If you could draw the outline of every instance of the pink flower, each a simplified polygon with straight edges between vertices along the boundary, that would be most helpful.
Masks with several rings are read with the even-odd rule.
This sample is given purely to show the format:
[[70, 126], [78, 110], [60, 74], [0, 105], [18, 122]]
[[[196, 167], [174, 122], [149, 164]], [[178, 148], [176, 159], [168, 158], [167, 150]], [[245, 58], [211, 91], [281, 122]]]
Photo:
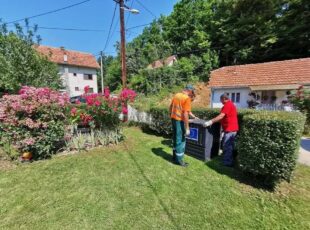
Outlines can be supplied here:
[[27, 138], [22, 141], [24, 143], [22, 144], [29, 145], [33, 145], [35, 143], [35, 139], [33, 138]]
[[76, 116], [77, 112], [77, 108], [73, 107], [75, 108], [72, 108], [70, 112], [71, 114], [71, 116]]
[[84, 91], [86, 95], [89, 91], [89, 89], [90, 87], [88, 85], [84, 87]]
[[126, 106], [123, 106], [122, 109], [122, 113], [124, 114], [128, 114], [128, 110]]
[[99, 101], [95, 101], [95, 106], [97, 106], [97, 107], [101, 105], [101, 102]]
[[104, 96], [105, 98], [109, 98], [110, 96], [110, 91], [109, 87], [105, 87], [104, 90]]

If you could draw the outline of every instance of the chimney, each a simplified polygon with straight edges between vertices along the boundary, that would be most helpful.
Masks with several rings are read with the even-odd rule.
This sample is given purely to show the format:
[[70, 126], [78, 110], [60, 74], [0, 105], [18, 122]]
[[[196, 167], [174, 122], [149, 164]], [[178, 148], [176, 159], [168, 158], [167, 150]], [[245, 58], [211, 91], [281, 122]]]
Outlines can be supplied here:
[[64, 53], [63, 59], [65, 63], [66, 61], [67, 63], [68, 59], [65, 48], [66, 47], [62, 46], [60, 48]]

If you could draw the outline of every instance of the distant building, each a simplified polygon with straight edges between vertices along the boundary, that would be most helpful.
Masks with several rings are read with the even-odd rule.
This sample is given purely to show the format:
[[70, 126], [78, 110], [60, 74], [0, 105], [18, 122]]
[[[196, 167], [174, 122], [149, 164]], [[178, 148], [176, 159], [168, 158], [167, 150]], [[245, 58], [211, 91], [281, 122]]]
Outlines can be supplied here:
[[248, 108], [248, 101], [254, 98], [258, 101], [262, 107], [268, 109], [268, 107], [274, 108], [282, 104], [287, 102], [291, 90], [296, 90], [300, 85], [309, 86], [310, 84], [310, 58], [300, 58], [302, 59], [297, 59], [281, 61], [277, 61], [262, 63], [241, 65], [222, 67], [211, 72], [209, 84], [211, 91], [211, 107], [214, 108], [222, 107], [220, 100], [220, 96], [224, 93], [228, 93], [232, 101], [240, 108]]
[[170, 56], [165, 59], [161, 60], [157, 60], [147, 66], [147, 69], [153, 69], [160, 68], [166, 66], [172, 66], [176, 61], [177, 63], [177, 59], [175, 55], [171, 55], [173, 56]]
[[36, 47], [36, 50], [40, 53], [46, 56], [51, 61], [55, 63], [59, 66], [59, 74], [63, 82], [64, 89], [62, 90], [67, 92], [70, 97], [78, 96], [84, 93], [84, 87], [89, 86], [90, 91], [88, 92], [98, 93], [97, 80], [97, 69], [100, 67], [95, 58], [92, 54], [76, 51], [71, 50], [67, 50], [63, 47], [58, 48], [54, 47], [42, 46], [41, 45]]

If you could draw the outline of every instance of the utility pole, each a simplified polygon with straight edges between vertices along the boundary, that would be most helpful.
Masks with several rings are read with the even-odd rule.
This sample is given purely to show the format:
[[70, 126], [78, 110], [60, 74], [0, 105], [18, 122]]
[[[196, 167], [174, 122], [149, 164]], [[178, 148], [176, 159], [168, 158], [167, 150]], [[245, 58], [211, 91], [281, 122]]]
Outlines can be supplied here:
[[126, 82], [127, 84], [127, 80], [126, 73], [127, 73], [126, 68], [126, 58], [125, 41], [125, 31], [124, 14], [124, 0], [119, 0], [120, 14], [120, 24], [121, 42], [121, 58], [122, 76], [122, 83], [123, 89], [127, 87]]
[[101, 89], [102, 87], [101, 91], [103, 96], [104, 90], [103, 75], [103, 53], [101, 50], [100, 54], [101, 58], [100, 59], [101, 63], [100, 68], [101, 66]]

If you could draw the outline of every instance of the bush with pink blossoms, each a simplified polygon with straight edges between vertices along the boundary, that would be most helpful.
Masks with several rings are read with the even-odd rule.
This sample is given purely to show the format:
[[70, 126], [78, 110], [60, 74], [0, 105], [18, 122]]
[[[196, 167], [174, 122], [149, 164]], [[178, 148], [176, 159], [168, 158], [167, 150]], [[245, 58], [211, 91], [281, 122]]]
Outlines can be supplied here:
[[291, 95], [288, 96], [290, 103], [292, 103], [294, 106], [296, 108], [307, 116], [304, 131], [305, 134], [310, 134], [310, 89], [309, 87], [307, 88], [303, 86], [300, 86], [297, 90], [293, 91]]
[[64, 143], [65, 130], [66, 126], [66, 118], [65, 113], [69, 100], [68, 96], [52, 90], [48, 88], [37, 88], [24, 86], [20, 91], [18, 95], [5, 95], [0, 100], [0, 133], [1, 137], [0, 141], [0, 145], [7, 145], [8, 143], [15, 149], [21, 153], [24, 152], [31, 152], [35, 159], [39, 159], [46, 158], [59, 150]]
[[121, 121], [119, 118], [120, 113], [127, 114], [127, 102], [133, 102], [137, 94], [132, 90], [128, 89], [124, 89], [118, 96], [111, 96], [108, 88], [105, 89], [103, 95], [99, 94], [87, 94], [87, 87], [85, 87], [85, 93], [82, 98], [87, 102], [85, 103], [80, 103], [70, 108], [70, 115], [72, 124], [77, 124], [81, 126], [88, 126], [93, 129], [108, 129], [112, 130], [119, 127]]

